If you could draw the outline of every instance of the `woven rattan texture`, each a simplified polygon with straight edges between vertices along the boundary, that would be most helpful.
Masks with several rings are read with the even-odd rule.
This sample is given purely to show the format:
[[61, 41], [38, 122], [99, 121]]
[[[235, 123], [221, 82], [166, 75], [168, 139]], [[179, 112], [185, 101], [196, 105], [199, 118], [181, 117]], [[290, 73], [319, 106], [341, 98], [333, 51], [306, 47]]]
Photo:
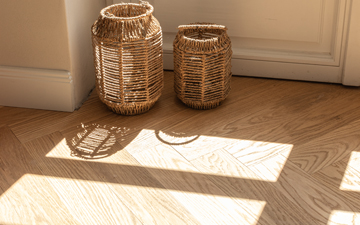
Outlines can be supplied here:
[[230, 80], [232, 75], [231, 70], [231, 60], [232, 54], [231, 45], [231, 41], [224, 26], [207, 23], [197, 23], [194, 24], [179, 26], [179, 30], [173, 44], [174, 50], [174, 67], [175, 77], [174, 88], [178, 98], [189, 107], [200, 109], [210, 109], [219, 106], [224, 99], [228, 96], [230, 89]]
[[124, 3], [112, 5], [102, 10], [99, 17], [92, 27], [92, 33], [94, 60], [96, 79], [96, 89], [100, 99], [111, 109], [117, 113], [125, 115], [133, 115], [142, 113], [147, 111], [153, 106], [160, 96], [163, 86], [163, 70], [162, 35], [160, 24], [152, 14], [153, 10], [152, 6], [146, 2], [137, 3]]

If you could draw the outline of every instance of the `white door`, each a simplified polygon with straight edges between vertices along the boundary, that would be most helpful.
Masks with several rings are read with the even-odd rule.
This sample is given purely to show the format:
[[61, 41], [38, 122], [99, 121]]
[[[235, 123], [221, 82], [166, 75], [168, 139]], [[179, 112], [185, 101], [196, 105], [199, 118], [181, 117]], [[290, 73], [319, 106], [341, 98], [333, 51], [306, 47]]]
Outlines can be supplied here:
[[[172, 44], [177, 30], [177, 26], [194, 22], [212, 22], [227, 26], [232, 41], [233, 51], [232, 71], [234, 75], [277, 78], [288, 79], [340, 83], [347, 85], [360, 86], [360, 2], [356, 0], [228, 0], [221, 1], [215, 0], [184, 0], [180, 1], [168, 0], [149, 0], [155, 9], [155, 17], [159, 20], [163, 30], [164, 38], [164, 69], [172, 69]], [[122, 0], [106, 0], [110, 3], [122, 2]]]

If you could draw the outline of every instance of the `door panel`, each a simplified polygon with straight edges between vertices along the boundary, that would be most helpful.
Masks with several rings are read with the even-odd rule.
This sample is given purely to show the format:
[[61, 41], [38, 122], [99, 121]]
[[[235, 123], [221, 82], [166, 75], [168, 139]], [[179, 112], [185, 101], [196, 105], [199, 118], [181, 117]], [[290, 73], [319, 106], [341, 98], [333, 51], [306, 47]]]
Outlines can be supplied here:
[[360, 8], [351, 8], [352, 0], [346, 0], [228, 0], [224, 1], [210, 0], [184, 0], [180, 1], [160, 0], [150, 0], [155, 9], [155, 16], [159, 21], [162, 27], [164, 36], [164, 64], [166, 69], [172, 69], [172, 44], [177, 31], [177, 26], [194, 22], [212, 22], [228, 26], [228, 33], [231, 37], [233, 50], [233, 74], [237, 75], [267, 77], [328, 82], [341, 83], [343, 79], [344, 58], [347, 40], [350, 12], [360, 14]]
[[342, 27], [344, 15], [345, 5], [345, 1], [333, 0], [249, 0], [230, 0], [226, 1], [208, 0], [187, 0], [179, 1], [155, 0], [156, 14], [155, 16], [159, 19], [165, 35], [174, 37], [177, 25], [200, 21], [207, 21], [216, 23], [226, 25], [233, 44], [234, 58], [268, 60], [327, 65], [339, 65], [339, 54], [341, 39], [337, 37], [342, 34]]
[[[333, 2], [327, 8], [323, 6], [324, 0], [304, 0], [300, 1], [276, 0], [254, 0], [250, 1], [244, 0], [229, 0], [227, 5], [215, 0], [195, 0], [172, 1], [156, 0], [155, 2], [157, 17], [162, 23], [163, 31], [170, 32], [176, 32], [176, 28], [178, 24], [185, 24], [196, 21], [204, 21], [213, 22], [226, 25], [229, 29], [229, 35], [234, 37], [260, 39], [290, 41], [318, 42], [320, 38], [320, 29], [324, 15], [325, 8], [331, 14], [333, 10]], [[276, 5], [282, 5], [278, 8]], [[304, 18], [304, 12], [307, 14]]]

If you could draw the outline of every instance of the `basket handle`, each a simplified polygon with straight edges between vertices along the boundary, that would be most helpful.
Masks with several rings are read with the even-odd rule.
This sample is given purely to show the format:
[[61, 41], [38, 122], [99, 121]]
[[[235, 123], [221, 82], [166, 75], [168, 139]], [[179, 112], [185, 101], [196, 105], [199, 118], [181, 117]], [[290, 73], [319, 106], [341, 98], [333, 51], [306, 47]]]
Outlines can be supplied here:
[[206, 29], [210, 29], [225, 30], [226, 32], [227, 28], [227, 27], [222, 25], [210, 24], [192, 24], [188, 25], [182, 25], [178, 26], [178, 29], [181, 31], [189, 29], [202, 29], [200, 30]]

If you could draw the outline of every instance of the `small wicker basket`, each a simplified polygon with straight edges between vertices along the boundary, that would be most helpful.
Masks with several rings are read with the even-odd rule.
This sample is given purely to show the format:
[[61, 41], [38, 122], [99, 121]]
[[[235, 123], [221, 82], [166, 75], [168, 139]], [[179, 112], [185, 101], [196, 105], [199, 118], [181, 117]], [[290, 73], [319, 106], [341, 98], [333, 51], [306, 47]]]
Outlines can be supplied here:
[[197, 109], [210, 109], [219, 106], [222, 101], [228, 96], [230, 90], [231, 72], [231, 60], [232, 54], [231, 45], [231, 41], [226, 31], [228, 29], [224, 26], [207, 23], [196, 23], [194, 24], [179, 26], [179, 30], [173, 44], [174, 50], [174, 69], [175, 75], [174, 88], [178, 98], [185, 104], [190, 107]]
[[96, 89], [100, 99], [111, 109], [118, 114], [129, 115], [139, 114], [147, 111], [153, 106], [160, 96], [163, 86], [163, 64], [162, 41], [162, 31], [159, 23], [152, 14], [154, 9], [148, 2], [139, 1], [141, 3], [122, 3], [109, 6], [101, 10], [100, 15], [91, 28], [93, 45], [94, 61], [96, 77]]

